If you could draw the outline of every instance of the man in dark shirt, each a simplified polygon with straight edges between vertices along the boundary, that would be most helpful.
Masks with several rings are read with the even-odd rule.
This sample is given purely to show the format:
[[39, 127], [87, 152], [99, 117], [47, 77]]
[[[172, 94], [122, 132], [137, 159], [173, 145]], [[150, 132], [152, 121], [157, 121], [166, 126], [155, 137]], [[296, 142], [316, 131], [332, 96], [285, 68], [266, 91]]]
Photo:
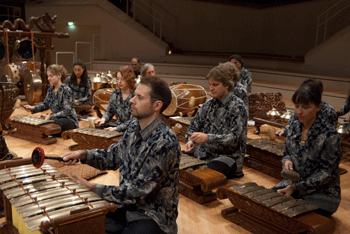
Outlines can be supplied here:
[[131, 61], [132, 67], [132, 68], [135, 74], [135, 78], [137, 78], [140, 74], [141, 67], [141, 63], [139, 58], [134, 57], [134, 59], [133, 57]]
[[109, 186], [92, 183], [75, 176], [77, 182], [84, 185], [107, 201], [115, 203], [118, 208], [116, 212], [110, 213], [106, 216], [106, 233], [177, 233], [176, 219], [178, 214], [179, 172], [178, 168], [180, 159], [181, 149], [175, 133], [162, 121], [161, 114], [167, 107], [171, 100], [171, 92], [167, 84], [158, 78], [145, 76], [135, 90], [135, 97], [130, 100], [131, 106], [131, 113], [135, 118], [128, 122], [127, 129], [120, 140], [116, 143], [111, 145], [108, 150], [80, 150], [66, 153], [62, 156], [68, 164], [72, 164], [79, 160], [101, 170], [119, 170], [120, 181], [118, 186]]

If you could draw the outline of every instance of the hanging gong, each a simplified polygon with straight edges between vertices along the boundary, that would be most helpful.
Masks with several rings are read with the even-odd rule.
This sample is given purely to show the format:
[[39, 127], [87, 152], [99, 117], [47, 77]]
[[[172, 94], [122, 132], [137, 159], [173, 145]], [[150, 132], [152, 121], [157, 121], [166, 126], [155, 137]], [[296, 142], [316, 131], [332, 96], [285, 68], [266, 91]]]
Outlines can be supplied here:
[[[33, 57], [32, 46], [32, 41], [28, 39], [23, 39], [19, 40], [16, 40], [14, 47], [17, 54], [17, 58], [20, 60], [28, 60], [32, 58]], [[36, 52], [36, 47], [34, 43], [34, 55]]]
[[40, 75], [39, 72], [28, 71], [26, 76], [24, 78], [24, 92], [27, 102], [31, 105], [35, 103], [36, 102], [40, 101], [40, 97], [42, 93], [42, 80]]
[[0, 61], [5, 57], [5, 53], [6, 49], [4, 44], [2, 40], [0, 38]]

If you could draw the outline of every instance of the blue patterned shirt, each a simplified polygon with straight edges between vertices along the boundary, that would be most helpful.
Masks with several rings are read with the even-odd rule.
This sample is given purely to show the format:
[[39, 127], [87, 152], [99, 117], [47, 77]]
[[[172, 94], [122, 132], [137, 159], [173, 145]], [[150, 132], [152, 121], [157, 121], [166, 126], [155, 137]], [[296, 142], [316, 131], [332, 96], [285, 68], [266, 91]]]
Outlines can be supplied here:
[[252, 91], [252, 86], [251, 88], [252, 82], [252, 76], [251, 72], [250, 72], [246, 69], [243, 67], [242, 68], [240, 71], [240, 82], [246, 89], [249, 95]]
[[[203, 128], [203, 133], [208, 134], [208, 141], [200, 145], [195, 147], [195, 157], [207, 160], [211, 160], [220, 156], [226, 156], [232, 158], [234, 158], [237, 164], [237, 172], [242, 171], [243, 162], [246, 151], [247, 125], [247, 112], [246, 107], [242, 100], [236, 96], [233, 92], [229, 92], [221, 101], [215, 98], [213, 98], [205, 103], [203, 105], [191, 121], [186, 133], [190, 134], [194, 132], [198, 132]], [[187, 135], [187, 140], [189, 140], [189, 135]]]
[[41, 112], [50, 109], [52, 112], [52, 118], [53, 118], [65, 117], [72, 120], [73, 121], [76, 128], [79, 128], [79, 124], [78, 122], [77, 115], [74, 108], [74, 102], [73, 98], [72, 91], [67, 85], [63, 83], [57, 91], [57, 95], [54, 91], [54, 86], [49, 87], [48, 91], [47, 89], [47, 94], [44, 100], [41, 104], [35, 106], [34, 110], [31, 112], [34, 113]]
[[[341, 142], [340, 137], [333, 125], [321, 118], [317, 118], [307, 133], [307, 139], [304, 146], [300, 146], [302, 127], [302, 123], [298, 120], [294, 120], [290, 125], [290, 130], [287, 135], [285, 146], [284, 156], [282, 160], [282, 166], [287, 160], [292, 161], [295, 171], [300, 174], [300, 181], [294, 183], [300, 196], [307, 202], [316, 205], [321, 208], [330, 212], [335, 212], [339, 205], [341, 199], [340, 194], [340, 181], [338, 173], [338, 169], [342, 154]], [[284, 179], [276, 186], [287, 186], [293, 183], [291, 180]]]
[[248, 93], [246, 89], [241, 83], [237, 82], [233, 88], [232, 92], [244, 102], [247, 108], [247, 109], [249, 113], [249, 104]]
[[117, 126], [126, 122], [132, 117], [131, 114], [131, 107], [130, 100], [136, 95], [132, 91], [124, 101], [123, 98], [121, 90], [118, 88], [113, 91], [110, 97], [107, 109], [102, 118], [106, 119], [106, 123], [110, 121], [116, 113], [117, 117], [118, 115], [118, 120], [112, 125]]
[[341, 116], [344, 115], [350, 111], [350, 94], [347, 98], [343, 107], [341, 110], [337, 111], [337, 116]]
[[79, 84], [78, 85], [76, 81], [71, 80], [71, 76], [70, 75], [67, 79], [66, 77], [66, 84], [72, 89], [73, 95], [73, 100], [77, 100], [82, 103], [87, 105], [91, 105], [90, 96], [91, 98], [91, 82], [88, 78], [86, 84], [82, 85], [81, 83]]
[[[337, 114], [332, 106], [331, 106], [323, 101], [322, 100], [322, 104], [320, 112], [319, 117], [330, 123], [336, 127], [337, 123]], [[288, 131], [289, 131], [290, 125], [293, 121], [298, 120], [298, 118], [295, 113], [294, 113], [289, 120], [287, 126], [281, 129], [284, 129], [284, 136], [286, 136]]]
[[121, 139], [116, 143], [111, 145], [108, 150], [91, 150], [87, 151], [87, 156], [86, 163], [101, 170], [119, 170], [120, 181], [118, 186], [108, 186], [96, 183], [94, 191], [104, 199], [110, 202], [114, 202], [119, 208], [124, 207], [128, 208], [127, 217], [128, 222], [136, 220], [150, 218], [154, 220], [165, 233], [177, 233], [177, 228], [176, 219], [178, 214], [179, 182], [179, 165], [181, 150], [177, 137], [171, 129], [159, 118], [140, 131], [139, 123], [137, 119], [129, 123], [127, 131], [123, 135]]

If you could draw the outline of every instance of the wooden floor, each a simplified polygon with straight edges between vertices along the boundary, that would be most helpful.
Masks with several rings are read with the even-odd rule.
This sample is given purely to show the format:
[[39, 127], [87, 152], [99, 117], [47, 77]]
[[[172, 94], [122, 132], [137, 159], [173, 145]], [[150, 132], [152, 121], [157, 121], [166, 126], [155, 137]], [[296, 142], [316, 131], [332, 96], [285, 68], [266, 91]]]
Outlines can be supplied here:
[[[178, 233], [189, 234], [198, 233], [202, 234], [211, 233], [219, 234], [246, 233], [250, 233], [241, 227], [228, 221], [221, 216], [221, 210], [232, 206], [229, 200], [216, 200], [203, 205], [196, 203], [180, 194], [179, 211], [179, 215], [177, 220], [178, 228]], [[59, 155], [67, 151], [69, 146], [74, 144], [73, 140], [64, 140], [58, 137], [58, 143], [51, 145], [42, 145], [8, 136], [5, 132], [4, 135], [8, 148], [22, 157], [29, 157], [35, 147], [39, 146], [43, 148], [45, 152]], [[341, 175], [342, 200], [338, 210], [332, 217], [336, 224], [336, 234], [350, 233], [350, 173]], [[271, 187], [280, 182], [276, 179], [268, 176], [248, 167], [243, 168], [245, 176], [233, 181], [244, 182], [255, 182], [260, 185], [267, 187]], [[97, 177], [91, 181], [110, 185], [117, 185], [119, 182], [119, 175], [118, 171], [109, 171], [108, 174]], [[267, 137], [267, 126], [262, 126], [260, 135], [258, 136], [253, 134], [255, 127], [249, 127], [248, 134], [248, 138], [254, 138]], [[350, 156], [345, 154], [339, 166], [346, 169], [350, 172]], [[11, 117], [22, 115], [31, 115], [22, 109], [16, 109]], [[79, 121], [80, 127], [88, 126], [88, 122], [84, 121]], [[278, 140], [283, 142], [283, 139]], [[33, 116], [36, 116], [41, 114], [37, 114]], [[0, 221], [3, 222], [2, 218]]]

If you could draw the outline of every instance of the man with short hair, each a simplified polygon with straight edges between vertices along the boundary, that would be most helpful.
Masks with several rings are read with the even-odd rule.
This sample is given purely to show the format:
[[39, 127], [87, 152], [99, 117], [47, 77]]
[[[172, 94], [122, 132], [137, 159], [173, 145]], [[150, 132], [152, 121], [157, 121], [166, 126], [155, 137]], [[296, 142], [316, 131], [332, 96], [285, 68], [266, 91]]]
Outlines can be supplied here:
[[108, 150], [82, 150], [66, 153], [62, 156], [68, 165], [74, 163], [79, 159], [83, 162], [101, 170], [119, 170], [120, 182], [119, 186], [108, 186], [89, 182], [81, 178], [76, 177], [77, 182], [84, 185], [107, 201], [115, 203], [118, 208], [115, 212], [106, 215], [106, 233], [177, 233], [176, 219], [178, 214], [179, 176], [179, 165], [181, 149], [175, 133], [161, 120], [161, 114], [171, 102], [171, 91], [165, 82], [156, 77], [144, 77], [135, 90], [135, 97], [130, 100], [131, 106], [131, 113], [135, 118], [128, 123], [128, 127], [119, 141], [111, 145]]
[[[213, 98], [202, 105], [195, 116], [191, 121], [186, 133], [188, 141], [185, 146], [184, 151], [190, 153], [194, 152], [194, 156], [207, 161], [208, 168], [221, 172], [228, 178], [243, 176], [242, 167], [246, 149], [247, 127], [247, 110], [243, 101], [235, 95], [232, 91], [234, 84], [232, 77], [232, 72], [227, 70], [227, 67], [219, 65], [215, 67], [208, 73], [207, 77]], [[201, 128], [204, 132], [199, 132]]]
[[141, 65], [140, 59], [136, 57], [135, 57], [133, 58], [132, 58], [131, 62], [133, 71], [134, 71], [135, 76], [136, 80], [139, 75], [140, 75]]

